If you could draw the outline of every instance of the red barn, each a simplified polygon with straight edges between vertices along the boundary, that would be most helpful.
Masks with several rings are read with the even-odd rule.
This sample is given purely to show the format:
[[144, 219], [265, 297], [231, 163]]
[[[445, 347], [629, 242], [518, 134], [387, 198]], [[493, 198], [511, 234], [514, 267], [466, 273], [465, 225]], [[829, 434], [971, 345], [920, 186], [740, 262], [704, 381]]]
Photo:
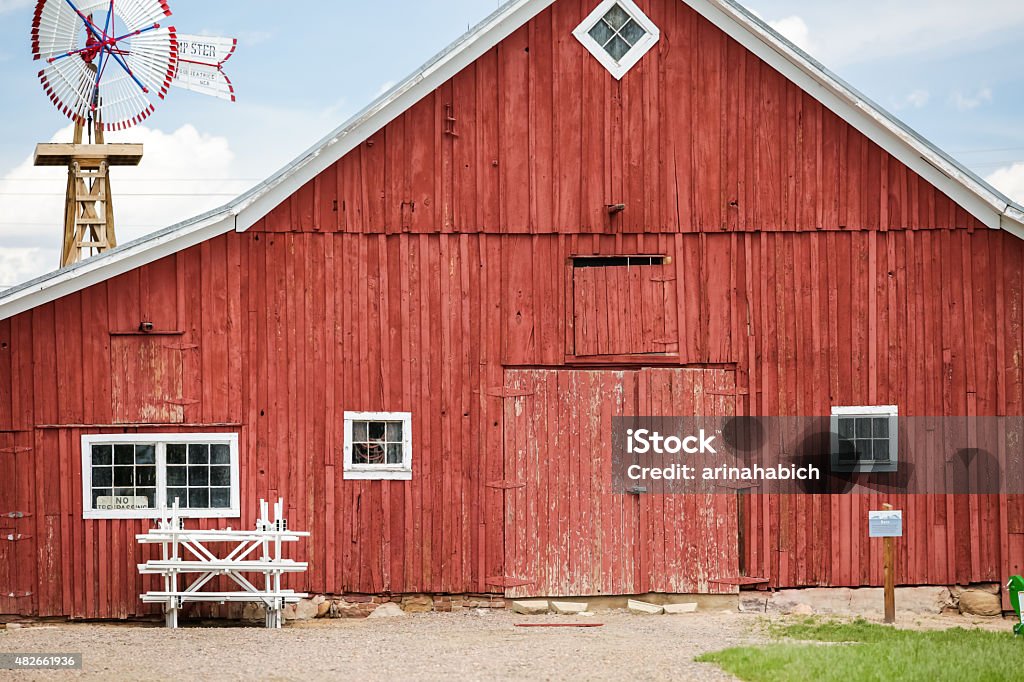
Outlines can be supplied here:
[[[290, 527], [313, 531], [300, 553], [311, 567], [293, 586], [314, 593], [559, 595], [735, 592], [742, 576], [775, 587], [880, 585], [880, 546], [866, 539], [866, 512], [884, 501], [877, 496], [746, 495], [656, 496], [613, 494], [608, 479], [609, 422], [614, 414], [829, 415], [834, 408], [890, 406], [900, 415], [1024, 415], [1024, 212], [729, 0], [513, 0], [284, 170], [228, 206], [3, 293], [0, 309], [0, 613], [120, 618], [149, 612], [138, 597], [150, 585], [135, 570], [143, 552], [135, 541], [159, 505], [176, 496], [203, 525], [252, 527], [258, 499], [284, 497]], [[891, 500], [906, 512], [906, 532], [896, 571], [899, 584], [945, 585], [1001, 581], [1024, 565], [1024, 508], [1018, 496], [913, 495]], [[145, 499], [140, 510], [112, 509], [101, 499], [119, 494]]]

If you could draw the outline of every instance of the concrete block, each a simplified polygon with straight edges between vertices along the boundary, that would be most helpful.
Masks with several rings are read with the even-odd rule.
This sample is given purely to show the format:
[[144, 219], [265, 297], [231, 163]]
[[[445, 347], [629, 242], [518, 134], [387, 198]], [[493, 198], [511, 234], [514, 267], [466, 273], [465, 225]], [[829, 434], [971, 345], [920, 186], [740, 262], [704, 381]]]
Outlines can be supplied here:
[[562, 602], [560, 601], [551, 601], [550, 606], [552, 611], [558, 614], [569, 615], [574, 615], [586, 612], [587, 608], [587, 603]]
[[512, 612], [525, 615], [536, 615], [548, 613], [549, 607], [547, 600], [525, 600], [521, 601], [512, 601]]
[[665, 614], [678, 614], [695, 613], [698, 608], [698, 604], [695, 602], [691, 603], [664, 604], [663, 609]]
[[657, 615], [661, 614], [665, 611], [662, 606], [636, 600], [629, 599], [627, 603], [628, 610], [632, 613], [640, 615]]

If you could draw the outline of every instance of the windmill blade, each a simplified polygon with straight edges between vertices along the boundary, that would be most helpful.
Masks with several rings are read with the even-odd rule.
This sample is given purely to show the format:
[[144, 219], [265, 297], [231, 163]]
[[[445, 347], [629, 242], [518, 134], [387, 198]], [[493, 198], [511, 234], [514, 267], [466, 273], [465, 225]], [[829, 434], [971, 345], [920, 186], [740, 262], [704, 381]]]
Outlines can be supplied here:
[[234, 90], [229, 78], [224, 71], [213, 65], [201, 64], [179, 61], [176, 74], [171, 83], [172, 86], [234, 102], [235, 98]]
[[164, 98], [176, 70], [178, 48], [175, 29], [158, 24], [171, 12], [165, 0], [38, 0], [33, 18], [32, 45], [34, 59], [46, 62], [38, 75], [48, 95], [60, 111], [81, 125], [91, 119], [98, 121], [108, 130], [123, 129], [139, 123], [153, 112], [152, 95]]
[[201, 64], [220, 67], [232, 56], [237, 46], [237, 39], [229, 38], [178, 34], [178, 47], [179, 45], [178, 57], [180, 61], [195, 64]]

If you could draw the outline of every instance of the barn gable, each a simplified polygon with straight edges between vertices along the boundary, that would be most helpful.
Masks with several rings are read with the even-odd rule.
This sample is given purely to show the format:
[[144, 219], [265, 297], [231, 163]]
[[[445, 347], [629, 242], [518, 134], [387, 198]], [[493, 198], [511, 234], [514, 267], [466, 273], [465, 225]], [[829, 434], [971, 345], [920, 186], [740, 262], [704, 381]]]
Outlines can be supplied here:
[[[662, 197], [655, 202], [641, 196], [615, 231], [655, 230], [802, 229], [916, 227], [907, 205], [921, 196], [928, 227], [969, 227], [971, 221], [1024, 236], [1024, 210], [927, 142], [732, 0], [651, 0], [638, 3], [656, 22], [688, 25], [684, 43], [667, 36], [620, 84], [595, 85], [591, 77], [602, 68], [569, 35], [594, 4], [568, 0], [512, 0], [276, 175], [223, 208], [124, 245], [104, 255], [35, 280], [0, 294], [0, 320], [233, 230], [304, 225], [328, 212], [341, 214], [323, 221], [332, 229], [412, 231], [416, 224], [443, 231], [474, 231], [496, 216], [503, 231], [605, 230], [608, 226], [604, 204], [641, 187]], [[401, 137], [402, 118], [434, 122], [436, 133], [466, 117], [455, 109], [457, 97], [463, 111], [471, 112], [494, 80], [499, 78], [493, 115], [506, 115], [505, 138], [490, 139], [478, 131], [475, 150], [460, 153], [477, 161], [488, 152], [523, 142], [520, 133], [542, 121], [544, 104], [595, 96], [626, 105], [653, 91], [670, 94], [688, 86], [705, 102], [717, 103], [720, 120], [712, 116], [693, 128], [702, 109], [684, 104], [678, 121], [668, 122], [661, 116], [608, 120], [616, 107], [579, 112], [579, 120], [556, 121], [547, 133], [551, 156], [528, 168], [502, 168], [500, 184], [489, 186], [478, 167], [466, 174], [455, 151], [458, 130], [450, 130], [452, 152], [431, 154], [432, 167], [417, 170], [455, 183], [474, 182], [482, 200], [472, 216], [468, 208], [446, 203], [443, 188], [430, 196], [413, 196], [417, 177], [380, 177], [384, 201], [376, 208], [370, 200], [359, 206], [365, 225], [353, 220], [343, 188], [347, 166], [357, 164], [360, 172], [384, 173], [391, 158], [367, 150], [373, 136]], [[294, 215], [286, 208], [297, 191], [310, 195], [332, 180], [339, 189], [324, 196], [316, 216]], [[827, 163], [831, 154], [840, 166], [858, 155], [876, 179], [867, 189], [897, 197], [860, 196], [858, 179]], [[808, 207], [801, 199], [801, 185], [824, 180], [844, 185], [826, 205]], [[602, 135], [581, 150], [576, 168], [555, 154], [564, 134], [592, 134]], [[530, 78], [564, 66], [581, 77], [581, 89], [564, 82], [547, 93]], [[565, 192], [547, 195], [544, 186], [556, 163], [568, 183], [580, 177], [580, 205]], [[751, 190], [768, 177], [788, 184], [760, 204], [742, 199], [736, 189]], [[751, 127], [753, 139], [734, 138], [730, 126], [748, 124], [749, 112], [738, 99], [763, 104], [763, 122]], [[628, 172], [627, 186], [611, 186], [595, 158], [602, 154]], [[674, 158], [654, 158], [640, 140], [648, 140], [654, 124], [659, 142], [673, 142]], [[706, 185], [674, 186], [681, 158]], [[669, 68], [673, 55], [695, 49], [690, 67]], [[697, 130], [686, 146], [677, 139], [679, 128], [671, 122]], [[846, 125], [860, 135], [836, 135]], [[805, 148], [786, 148], [787, 137]], [[742, 84], [731, 69], [741, 65]], [[481, 215], [490, 202], [495, 215]], [[576, 58], [560, 62], [574, 49]], [[521, 109], [524, 100], [539, 105]], [[713, 202], [702, 201], [710, 190]]]

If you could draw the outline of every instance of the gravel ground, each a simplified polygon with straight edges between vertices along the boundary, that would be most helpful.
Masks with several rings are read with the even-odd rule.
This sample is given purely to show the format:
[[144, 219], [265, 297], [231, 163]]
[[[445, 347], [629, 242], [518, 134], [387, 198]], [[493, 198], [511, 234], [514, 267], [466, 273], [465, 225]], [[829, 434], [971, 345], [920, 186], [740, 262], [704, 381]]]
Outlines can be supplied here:
[[[161, 680], [173, 678], [196, 680], [298, 680], [349, 677], [364, 680], [402, 679], [619, 680], [733, 680], [714, 666], [692, 662], [697, 654], [739, 644], [761, 642], [756, 615], [722, 612], [641, 617], [622, 611], [607, 611], [591, 617], [523, 616], [504, 611], [470, 610], [466, 612], [410, 614], [401, 617], [354, 620], [321, 620], [288, 624], [282, 631], [269, 631], [259, 627], [182, 628], [177, 631], [137, 625], [64, 624], [0, 630], [0, 652], [43, 653], [84, 653], [83, 671], [0, 672], [0, 679], [46, 679]], [[572, 622], [603, 623], [603, 628], [520, 628], [515, 623], [567, 623]]]

